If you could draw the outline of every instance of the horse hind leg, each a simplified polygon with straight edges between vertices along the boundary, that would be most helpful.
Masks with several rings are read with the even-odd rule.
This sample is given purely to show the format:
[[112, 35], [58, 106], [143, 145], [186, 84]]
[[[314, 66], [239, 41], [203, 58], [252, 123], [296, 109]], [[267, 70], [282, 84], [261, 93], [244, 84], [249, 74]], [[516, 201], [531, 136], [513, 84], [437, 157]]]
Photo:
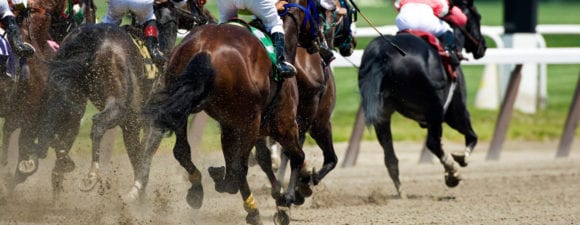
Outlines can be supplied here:
[[222, 124], [221, 127], [222, 134], [221, 139], [222, 146], [226, 167], [211, 167], [207, 170], [215, 183], [215, 190], [221, 193], [226, 192], [232, 194], [237, 193], [242, 184], [241, 182], [244, 181], [248, 170], [248, 161], [250, 153], [258, 138], [259, 132], [259, 122], [257, 119], [246, 125], [249, 129], [239, 129], [243, 126], [235, 127]]
[[100, 146], [104, 133], [108, 130], [113, 128], [118, 125], [122, 116], [126, 115], [126, 110], [117, 99], [109, 99], [106, 104], [105, 109], [93, 116], [93, 122], [91, 131], [92, 151], [92, 160], [91, 167], [87, 176], [83, 179], [82, 179], [79, 187], [81, 191], [87, 192], [93, 190], [100, 181], [100, 166], [99, 162], [100, 158]]
[[187, 172], [189, 176], [189, 180], [191, 184], [191, 186], [187, 193], [186, 200], [190, 207], [197, 209], [201, 208], [204, 196], [203, 187], [201, 181], [202, 181], [202, 177], [201, 173], [193, 163], [191, 160], [191, 149], [189, 144], [187, 140], [187, 123], [182, 123], [185, 125], [180, 127], [175, 130], [176, 141], [173, 150], [174, 157]]
[[143, 163], [145, 159], [145, 153], [141, 154], [142, 150], [139, 138], [140, 130], [141, 127], [138, 121], [135, 117], [135, 115], [130, 115], [125, 121], [121, 127], [124, 144], [131, 164], [133, 168], [134, 176], [134, 185], [126, 195], [124, 200], [128, 202], [132, 202], [138, 198], [143, 196], [148, 182], [148, 171], [142, 171], [141, 168]]
[[390, 120], [385, 120], [383, 123], [375, 124], [374, 125], [375, 132], [384, 152], [384, 162], [387, 168], [390, 177], [393, 182], [396, 189], [399, 197], [404, 199], [408, 198], [402, 187], [399, 177], [399, 172], [398, 159], [395, 153], [393, 144], [392, 139], [391, 125]]

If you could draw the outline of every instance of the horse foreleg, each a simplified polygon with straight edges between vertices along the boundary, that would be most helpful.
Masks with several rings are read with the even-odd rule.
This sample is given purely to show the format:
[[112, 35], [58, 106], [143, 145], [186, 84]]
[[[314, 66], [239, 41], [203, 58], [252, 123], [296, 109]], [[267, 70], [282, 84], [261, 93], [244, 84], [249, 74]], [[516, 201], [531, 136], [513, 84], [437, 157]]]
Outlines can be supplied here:
[[187, 125], [183, 125], [185, 126], [180, 127], [175, 130], [176, 141], [173, 150], [174, 157], [187, 172], [189, 176], [189, 180], [192, 185], [188, 191], [186, 199], [188, 204], [193, 208], [198, 209], [202, 206], [203, 198], [204, 198], [203, 187], [201, 182], [202, 176], [200, 171], [196, 167], [191, 160], [191, 149], [187, 140]]
[[445, 182], [448, 187], [453, 187], [457, 186], [462, 179], [459, 172], [459, 168], [456, 162], [453, 160], [451, 155], [444, 152], [441, 144], [442, 128], [441, 123], [430, 123], [428, 126], [427, 142], [426, 144], [429, 149], [437, 156], [444, 167], [445, 171]]
[[475, 132], [472, 127], [469, 113], [465, 105], [461, 99], [454, 99], [445, 118], [448, 125], [459, 132], [464, 135], [465, 139], [465, 148], [464, 152], [454, 152], [451, 154], [454, 160], [462, 167], [466, 167], [469, 162], [469, 157], [475, 147], [477, 143], [478, 138]]
[[323, 152], [324, 160], [322, 167], [317, 173], [313, 175], [312, 179], [314, 185], [316, 185], [331, 171], [335, 168], [337, 163], [338, 159], [336, 155], [332, 141], [332, 134], [330, 122], [329, 121], [321, 125], [315, 124], [311, 129], [310, 134], [317, 143], [317, 145], [321, 148]]
[[271, 151], [268, 147], [265, 138], [260, 138], [257, 143], [255, 147], [256, 147], [256, 158], [260, 167], [264, 172], [266, 174], [271, 185], [271, 196], [275, 199], [280, 198], [281, 185], [276, 178], [273, 170], [272, 163], [272, 158], [270, 152]]
[[376, 135], [383, 149], [384, 153], [384, 162], [387, 168], [390, 177], [394, 184], [400, 198], [407, 198], [406, 194], [403, 189], [399, 177], [399, 172], [398, 159], [395, 153], [392, 138], [390, 118], [382, 123], [374, 125]]

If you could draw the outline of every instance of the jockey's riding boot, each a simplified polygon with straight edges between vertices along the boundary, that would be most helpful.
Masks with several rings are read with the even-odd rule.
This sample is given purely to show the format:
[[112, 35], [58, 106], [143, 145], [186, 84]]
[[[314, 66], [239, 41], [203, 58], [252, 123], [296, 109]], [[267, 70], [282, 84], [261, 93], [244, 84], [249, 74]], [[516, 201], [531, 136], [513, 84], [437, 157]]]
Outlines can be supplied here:
[[272, 36], [275, 52], [277, 61], [276, 66], [279, 71], [281, 77], [286, 78], [288, 78], [296, 75], [296, 68], [285, 60], [285, 43], [284, 34], [280, 32], [275, 32], [270, 36]]
[[439, 36], [439, 38], [442, 43], [444, 49], [449, 55], [449, 62], [453, 67], [457, 67], [460, 63], [460, 60], [456, 49], [455, 40], [453, 32], [449, 31], [448, 31], [443, 34]]
[[13, 16], [6, 16], [1, 21], [3, 26], [6, 30], [8, 38], [9, 43], [11, 47], [17, 56], [24, 57], [31, 57], [34, 55], [35, 51], [34, 47], [31, 44], [23, 42], [22, 39], [19, 26], [17, 24]]
[[336, 58], [333, 53], [333, 52], [328, 46], [326, 43], [327, 42], [323, 40], [320, 45], [320, 49], [319, 53], [321, 57], [323, 60], [325, 66], [326, 66], [330, 65], [330, 61], [331, 63]]
[[163, 53], [161, 51], [159, 46], [158, 35], [158, 31], [155, 20], [151, 20], [145, 23], [144, 32], [144, 41], [154, 63], [154, 64], [159, 65], [163, 65], [167, 60]]

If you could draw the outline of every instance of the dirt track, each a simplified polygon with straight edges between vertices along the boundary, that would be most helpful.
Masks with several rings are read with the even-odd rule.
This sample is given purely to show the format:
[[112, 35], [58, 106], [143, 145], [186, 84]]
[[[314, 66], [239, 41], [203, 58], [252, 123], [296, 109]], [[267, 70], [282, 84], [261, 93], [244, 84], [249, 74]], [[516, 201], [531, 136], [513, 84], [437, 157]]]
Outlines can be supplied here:
[[[487, 144], [480, 144], [476, 149], [469, 167], [462, 169], [464, 181], [454, 189], [447, 188], [443, 181], [443, 168], [439, 163], [418, 165], [420, 143], [395, 143], [400, 162], [401, 180], [410, 199], [398, 199], [383, 163], [383, 154], [378, 143], [372, 142], [363, 143], [361, 155], [356, 166], [352, 168], [337, 168], [316, 188], [313, 196], [302, 206], [293, 208], [291, 214], [291, 225], [320, 224], [553, 224], [580, 224], [580, 140], [576, 140], [570, 157], [565, 159], [554, 159], [557, 143], [506, 143], [500, 161], [484, 161]], [[83, 193], [76, 188], [79, 180], [88, 170], [89, 158], [72, 154], [78, 168], [65, 179], [65, 192], [57, 205], [52, 204], [49, 168], [53, 167], [54, 157], [43, 161], [41, 169], [4, 201], [0, 203], [0, 224], [203, 224], [212, 225], [245, 223], [245, 213], [240, 195], [220, 194], [214, 191], [212, 183], [204, 170], [205, 199], [203, 207], [197, 211], [189, 208], [184, 199], [189, 186], [183, 172], [169, 152], [161, 151], [154, 160], [147, 200], [136, 204], [123, 204], [119, 197], [132, 185], [132, 174], [126, 154], [115, 156], [107, 174], [107, 185], [102, 192]], [[257, 167], [251, 167], [249, 178], [264, 224], [273, 224], [274, 202], [270, 197], [265, 177]], [[204, 161], [195, 160], [202, 168], [223, 164], [220, 151], [197, 153]], [[312, 166], [320, 163], [319, 151], [311, 147], [306, 150]], [[335, 145], [340, 159], [344, 156], [345, 143]], [[462, 149], [460, 145], [447, 143], [446, 147], [449, 151]]]

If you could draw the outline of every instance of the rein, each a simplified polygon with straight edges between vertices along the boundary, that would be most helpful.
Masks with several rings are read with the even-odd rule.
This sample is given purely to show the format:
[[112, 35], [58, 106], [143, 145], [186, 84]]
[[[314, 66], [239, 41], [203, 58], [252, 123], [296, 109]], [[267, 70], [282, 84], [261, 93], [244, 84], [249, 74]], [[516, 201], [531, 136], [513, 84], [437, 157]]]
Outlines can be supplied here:
[[465, 27], [458, 27], [458, 28], [472, 43], [478, 47], [481, 43], [480, 41], [476, 39], [473, 35], [466, 30]]
[[379, 35], [383, 40], [387, 42], [392, 46], [403, 56], [404, 56], [407, 54], [402, 48], [392, 41], [389, 41], [377, 28], [362, 12], [354, 2], [354, 0], [349, 0], [355, 9], [363, 18]]
[[312, 0], [308, 0], [308, 3], [307, 8], [299, 4], [293, 3], [289, 3], [284, 5], [284, 11], [280, 13], [279, 12], [280, 17], [283, 17], [289, 13], [288, 9], [293, 8], [297, 8], [304, 12], [305, 13], [305, 17], [301, 25], [301, 30], [306, 30], [307, 23], [311, 23], [310, 29], [308, 29], [309, 34], [313, 37], [317, 37], [318, 35], [318, 29], [315, 29], [318, 27], [319, 15], [313, 1]]

